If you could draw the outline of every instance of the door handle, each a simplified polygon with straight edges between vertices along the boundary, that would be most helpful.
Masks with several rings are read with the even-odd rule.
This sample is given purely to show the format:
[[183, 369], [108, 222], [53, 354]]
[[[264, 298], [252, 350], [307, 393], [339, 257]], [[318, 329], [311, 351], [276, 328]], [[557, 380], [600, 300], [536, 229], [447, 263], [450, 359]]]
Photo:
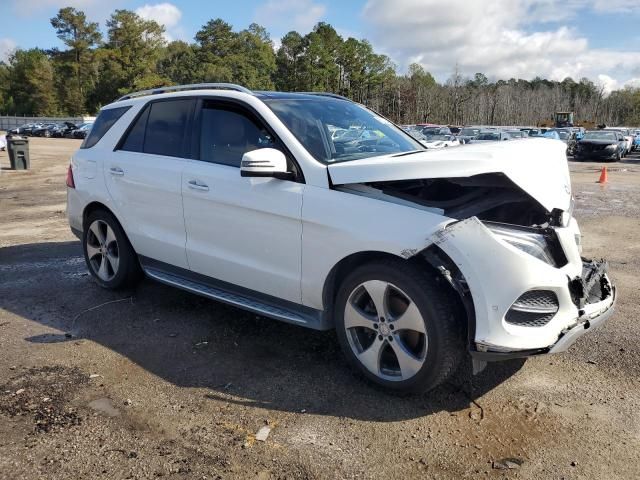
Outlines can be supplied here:
[[186, 183], [188, 183], [188, 187], [195, 190], [205, 191], [209, 191], [209, 186], [197, 180], [191, 180]]
[[111, 175], [122, 176], [124, 175], [124, 171], [121, 168], [117, 167], [111, 167], [110, 170]]

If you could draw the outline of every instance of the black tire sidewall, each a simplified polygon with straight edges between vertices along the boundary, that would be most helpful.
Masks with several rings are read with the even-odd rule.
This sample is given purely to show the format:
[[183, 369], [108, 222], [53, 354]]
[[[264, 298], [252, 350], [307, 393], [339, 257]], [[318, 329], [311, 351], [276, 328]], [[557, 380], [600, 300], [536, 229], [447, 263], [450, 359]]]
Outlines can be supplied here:
[[[86, 264], [94, 280], [102, 287], [108, 289], [117, 289], [130, 286], [137, 276], [137, 271], [139, 268], [138, 259], [124, 231], [115, 217], [110, 213], [103, 210], [99, 210], [90, 214], [86, 219], [83, 231], [82, 242], [83, 252]], [[87, 251], [87, 238], [89, 227], [97, 220], [104, 221], [114, 232], [118, 246], [119, 262], [118, 271], [114, 277], [109, 281], [105, 281], [98, 277], [90, 263]]]
[[[441, 290], [434, 279], [406, 262], [398, 261], [396, 266], [393, 262], [377, 262], [365, 265], [359, 268], [345, 278], [337, 295], [334, 310], [334, 318], [338, 339], [350, 365], [369, 380], [385, 388], [402, 392], [422, 392], [437, 386], [443, 378], [444, 355], [454, 353], [442, 351], [446, 343], [444, 337], [448, 335], [444, 327], [452, 327], [448, 323], [456, 321], [448, 293]], [[425, 362], [417, 374], [407, 380], [399, 381], [392, 381], [379, 378], [360, 363], [350, 346], [344, 326], [344, 309], [349, 296], [356, 287], [367, 280], [381, 280], [391, 283], [406, 293], [417, 306], [425, 323], [428, 344]], [[429, 286], [426, 292], [419, 286]], [[421, 277], [421, 282], [415, 282], [417, 276]], [[462, 348], [461, 342], [456, 346]]]

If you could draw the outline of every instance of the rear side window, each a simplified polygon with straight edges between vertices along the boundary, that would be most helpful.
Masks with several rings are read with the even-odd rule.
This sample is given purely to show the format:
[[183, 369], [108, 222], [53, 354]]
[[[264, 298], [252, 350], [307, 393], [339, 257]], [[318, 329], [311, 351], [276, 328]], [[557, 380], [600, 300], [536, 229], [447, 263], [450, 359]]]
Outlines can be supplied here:
[[143, 152], [145, 133], [150, 108], [148, 104], [138, 117], [128, 133], [121, 147], [122, 150], [137, 152]]
[[153, 102], [147, 105], [138, 117], [127, 134], [121, 146], [122, 150], [178, 157], [183, 156], [184, 135], [195, 103], [194, 99], [181, 99], [175, 100]]
[[80, 148], [87, 149], [85, 148], [90, 148], [95, 145], [127, 110], [129, 110], [130, 106], [123, 107], [120, 107], [103, 110], [101, 111], [89, 133], [83, 142]]

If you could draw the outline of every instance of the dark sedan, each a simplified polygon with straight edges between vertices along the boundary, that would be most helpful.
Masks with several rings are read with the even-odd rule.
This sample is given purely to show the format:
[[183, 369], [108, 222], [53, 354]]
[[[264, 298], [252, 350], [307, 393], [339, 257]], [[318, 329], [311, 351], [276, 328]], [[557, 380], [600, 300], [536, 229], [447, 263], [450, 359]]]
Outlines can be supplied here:
[[27, 136], [32, 135], [33, 130], [41, 127], [41, 124], [35, 123], [28, 123], [9, 130], [8, 134], [15, 135], [20, 135]]
[[45, 138], [51, 137], [54, 131], [60, 130], [60, 125], [53, 123], [45, 124], [37, 128], [34, 128], [31, 133], [33, 136], [42, 137], [47, 137]]
[[85, 123], [80, 126], [76, 129], [71, 132], [71, 137], [74, 138], [79, 139], [83, 139], [86, 137], [90, 130], [93, 125], [93, 123]]
[[574, 155], [577, 160], [588, 160], [586, 159], [620, 161], [624, 150], [625, 139], [619, 132], [599, 130], [601, 131], [590, 131], [586, 132], [583, 138], [577, 142]]
[[59, 126], [61, 127], [52, 133], [52, 137], [60, 138], [67, 137], [72, 137], [72, 132], [78, 128], [78, 126], [70, 122], [65, 122]]

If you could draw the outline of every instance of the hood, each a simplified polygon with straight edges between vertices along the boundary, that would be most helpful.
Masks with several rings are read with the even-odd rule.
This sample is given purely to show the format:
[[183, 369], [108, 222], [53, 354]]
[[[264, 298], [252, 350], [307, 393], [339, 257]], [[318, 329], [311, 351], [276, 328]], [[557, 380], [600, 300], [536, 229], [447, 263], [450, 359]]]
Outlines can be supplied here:
[[547, 139], [524, 139], [510, 142], [488, 142], [484, 144], [470, 144], [460, 148], [430, 150], [411, 153], [388, 155], [333, 164], [328, 166], [330, 178], [334, 185], [341, 185], [389, 181], [459, 177], [467, 177], [489, 173], [502, 173], [537, 201], [550, 212], [555, 208], [565, 211], [569, 209], [571, 200], [571, 186], [568, 165], [566, 158], [566, 145], [561, 142], [551, 142]]

